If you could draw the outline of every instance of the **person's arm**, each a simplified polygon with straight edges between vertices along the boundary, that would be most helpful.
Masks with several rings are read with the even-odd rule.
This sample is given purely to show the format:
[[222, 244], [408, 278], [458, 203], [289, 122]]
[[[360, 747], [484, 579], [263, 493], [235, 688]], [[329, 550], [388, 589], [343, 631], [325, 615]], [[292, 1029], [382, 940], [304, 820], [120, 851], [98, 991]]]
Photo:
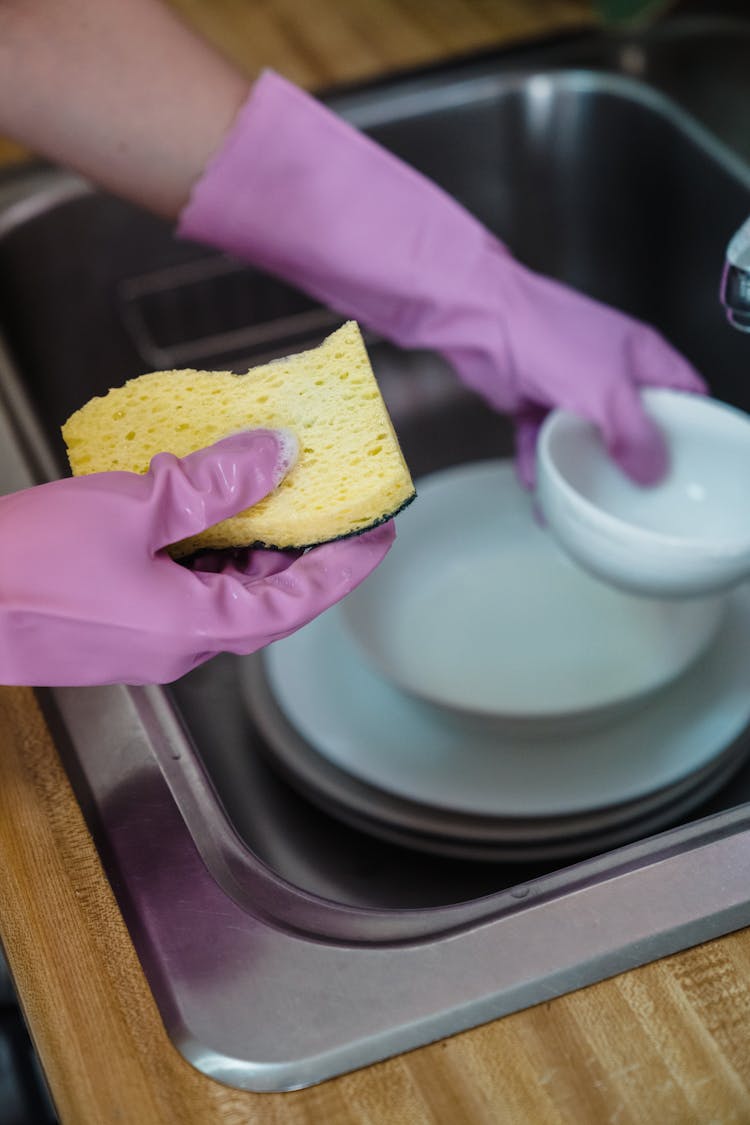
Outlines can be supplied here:
[[58, 161], [70, 164], [99, 184], [164, 215], [179, 218], [178, 233], [254, 263], [404, 347], [429, 348], [442, 353], [463, 381], [495, 407], [516, 417], [520, 475], [528, 485], [533, 481], [536, 432], [548, 409], [562, 407], [592, 419], [622, 469], [642, 484], [657, 481], [666, 469], [669, 455], [661, 434], [642, 406], [640, 388], [653, 385], [698, 392], [706, 388], [695, 370], [656, 330], [524, 267], [494, 235], [444, 191], [278, 75], [266, 71], [251, 87], [241, 76], [154, 0], [0, 0], [0, 129]]
[[[0, 684], [52, 685], [169, 683], [220, 652], [250, 653], [293, 632], [353, 590], [381, 562], [395, 538], [393, 521], [362, 535], [299, 552], [253, 550], [202, 556], [191, 566], [177, 564], [163, 548], [258, 502], [278, 484], [288, 468], [288, 448], [271, 433], [255, 431], [232, 436], [180, 460], [168, 454], [157, 455], [147, 475], [115, 472], [58, 480], [0, 498]], [[249, 82], [156, 0], [0, 0], [0, 131], [59, 164], [67, 165], [97, 184], [167, 218], [176, 219], [213, 151], [220, 146], [249, 90]]]
[[546, 413], [557, 406], [584, 416], [597, 426], [609, 451], [624, 472], [643, 485], [657, 481], [668, 468], [668, 450], [660, 430], [644, 409], [640, 389], [656, 385], [694, 393], [706, 389], [693, 367], [656, 330], [561, 283], [527, 269], [493, 233], [447, 192], [279, 75], [267, 70], [256, 80], [229, 133], [194, 186], [179, 218], [178, 233], [259, 265], [402, 347], [434, 349], [450, 362], [460, 379], [498, 410], [515, 417], [519, 474], [526, 485], [534, 482], [536, 433]]
[[190, 188], [227, 132], [250, 88], [249, 80], [187, 26], [169, 8], [153, 0], [0, 0], [0, 133], [55, 162], [72, 168], [98, 185], [173, 220], [188, 198]]
[[221, 652], [249, 654], [295, 631], [353, 590], [385, 557], [396, 535], [392, 521], [360, 535], [299, 552], [257, 550], [214, 552], [197, 556], [189, 566], [173, 561], [166, 547], [258, 503], [278, 486], [294, 460], [288, 434], [256, 430], [238, 433], [180, 459], [167, 452], [156, 455], [147, 474], [113, 471], [58, 480], [0, 497], [0, 684], [71, 686], [118, 683], [143, 684], [171, 682]]

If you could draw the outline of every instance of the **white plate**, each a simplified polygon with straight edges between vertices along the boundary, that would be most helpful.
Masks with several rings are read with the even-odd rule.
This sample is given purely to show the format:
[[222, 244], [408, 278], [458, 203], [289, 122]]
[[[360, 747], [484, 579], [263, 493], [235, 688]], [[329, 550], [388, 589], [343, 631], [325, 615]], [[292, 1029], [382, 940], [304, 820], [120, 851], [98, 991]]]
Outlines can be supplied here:
[[480, 816], [418, 803], [369, 785], [320, 754], [287, 720], [272, 692], [260, 654], [242, 661], [241, 687], [254, 722], [265, 736], [259, 745], [282, 774], [304, 797], [335, 817], [371, 835], [431, 853], [496, 862], [559, 859], [592, 853], [644, 836], [676, 822], [715, 793], [746, 761], [750, 748], [747, 731], [709, 762], [675, 783], [634, 801], [567, 816], [533, 818]]
[[514, 817], [568, 815], [638, 798], [677, 781], [710, 762], [741, 733], [750, 720], [750, 587], [746, 585], [730, 594], [729, 610], [711, 647], [684, 676], [648, 700], [640, 710], [602, 730], [537, 739], [493, 733], [447, 721], [444, 715], [398, 691], [364, 665], [341, 620], [341, 606], [335, 607], [292, 636], [269, 647], [263, 655], [268, 676], [279, 705], [297, 731], [334, 764], [374, 786], [417, 802], [481, 815]]
[[348, 807], [330, 803], [320, 790], [311, 793], [308, 787], [301, 789], [303, 797], [317, 802], [323, 810], [358, 830], [400, 846], [431, 854], [472, 861], [500, 863], [529, 863], [570, 862], [632, 843], [674, 825], [717, 792], [739, 768], [741, 761], [732, 759], [702, 784], [690, 789], [685, 795], [673, 801], [665, 801], [650, 813], [646, 813], [635, 822], [631, 821], [605, 829], [588, 836], [571, 837], [564, 840], [546, 840], [541, 828], [536, 842], [502, 841], [487, 842], [452, 837], [443, 833], [434, 836], [392, 825], [391, 820], [361, 816]]
[[418, 482], [418, 500], [399, 517], [397, 542], [376, 572], [344, 602], [342, 612], [366, 660], [392, 683], [436, 705], [509, 725], [575, 723], [576, 728], [608, 718], [676, 677], [704, 650], [716, 632], [725, 605], [722, 599], [664, 600], [632, 596], [600, 581], [571, 561], [534, 517], [531, 497], [519, 487], [510, 461], [491, 461], [460, 466], [436, 473]]

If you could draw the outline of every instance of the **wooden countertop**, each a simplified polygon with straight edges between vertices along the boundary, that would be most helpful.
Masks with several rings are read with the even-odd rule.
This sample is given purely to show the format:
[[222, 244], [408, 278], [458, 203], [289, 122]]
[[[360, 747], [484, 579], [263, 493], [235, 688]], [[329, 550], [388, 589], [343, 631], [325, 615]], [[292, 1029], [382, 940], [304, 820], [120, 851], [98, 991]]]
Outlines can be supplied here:
[[[741, 932], [306, 1091], [265, 1095], [241, 1094], [204, 1077], [184, 1062], [168, 1041], [127, 932], [34, 696], [28, 689], [0, 687], [0, 936], [63, 1125], [460, 1125], [701, 1125], [750, 1123], [750, 930]], [[268, 63], [307, 87], [352, 79], [588, 20], [589, 6], [581, 0], [313, 0], [301, 6], [293, 0], [178, 0], [185, 15], [251, 72]], [[0, 143], [0, 159], [23, 158], [22, 152]]]

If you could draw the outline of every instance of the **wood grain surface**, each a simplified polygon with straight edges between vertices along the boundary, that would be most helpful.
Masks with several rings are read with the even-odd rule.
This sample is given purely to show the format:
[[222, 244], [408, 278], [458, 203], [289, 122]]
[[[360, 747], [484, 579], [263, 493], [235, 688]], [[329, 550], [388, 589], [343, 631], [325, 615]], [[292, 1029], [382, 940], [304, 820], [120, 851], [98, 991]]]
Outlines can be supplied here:
[[[168, 1041], [127, 932], [34, 696], [26, 689], [0, 687], [0, 936], [63, 1125], [506, 1125], [743, 1125], [750, 1122], [750, 932], [744, 931], [315, 1088], [290, 1094], [254, 1095], [232, 1090], [204, 1077], [183, 1061]], [[269, 64], [308, 88], [355, 79], [590, 20], [589, 4], [574, 0], [294, 0], [174, 0], [178, 9], [250, 73]], [[22, 159], [20, 150], [0, 143], [0, 159]]]

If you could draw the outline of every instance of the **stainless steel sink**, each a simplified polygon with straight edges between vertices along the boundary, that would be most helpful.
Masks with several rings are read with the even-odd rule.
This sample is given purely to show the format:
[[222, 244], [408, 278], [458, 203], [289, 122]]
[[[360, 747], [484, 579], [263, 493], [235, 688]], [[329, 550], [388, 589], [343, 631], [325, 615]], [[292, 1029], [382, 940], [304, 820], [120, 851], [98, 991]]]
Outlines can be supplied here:
[[[218, 658], [168, 689], [69, 689], [40, 694], [168, 1030], [184, 1057], [221, 1081], [261, 1091], [303, 1086], [487, 1020], [750, 923], [750, 766], [744, 766], [699, 808], [655, 837], [634, 826], [632, 843], [563, 867], [447, 860], [378, 842], [329, 816], [270, 769], [259, 729], [238, 688], [238, 661]], [[627, 39], [590, 34], [330, 96], [333, 106], [455, 194], [531, 265], [656, 324], [705, 371], [715, 395], [750, 410], [749, 343], [726, 326], [716, 294], [727, 240], [750, 210], [750, 32], [746, 26], [687, 20]], [[5, 178], [0, 199], [1, 485], [7, 490], [65, 471], [58, 426], [89, 396], [154, 366], [246, 366], [319, 340], [336, 317], [297, 292], [226, 258], [174, 240], [167, 226], [55, 169], [41, 167]], [[511, 432], [431, 354], [407, 354], [372, 339], [374, 365], [414, 474], [511, 451]]]

